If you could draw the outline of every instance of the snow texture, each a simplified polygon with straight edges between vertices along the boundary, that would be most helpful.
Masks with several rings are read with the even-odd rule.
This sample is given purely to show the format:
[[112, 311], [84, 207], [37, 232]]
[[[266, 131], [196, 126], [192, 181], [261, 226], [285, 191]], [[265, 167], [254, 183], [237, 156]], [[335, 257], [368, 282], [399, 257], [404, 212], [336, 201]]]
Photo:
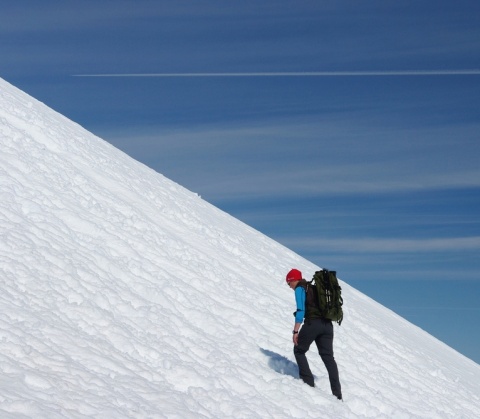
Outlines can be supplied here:
[[324, 366], [313, 346], [308, 355], [318, 386], [312, 389], [300, 381], [292, 352], [291, 331], [293, 326], [294, 296], [283, 280], [287, 271], [296, 266], [308, 279], [319, 267], [204, 201], [201, 197], [153, 171], [16, 88], [0, 79], [0, 418], [10, 418], [452, 418], [480, 418], [480, 366], [341, 281], [345, 303], [343, 326], [336, 326], [334, 347], [345, 399], [343, 403], [332, 396]]

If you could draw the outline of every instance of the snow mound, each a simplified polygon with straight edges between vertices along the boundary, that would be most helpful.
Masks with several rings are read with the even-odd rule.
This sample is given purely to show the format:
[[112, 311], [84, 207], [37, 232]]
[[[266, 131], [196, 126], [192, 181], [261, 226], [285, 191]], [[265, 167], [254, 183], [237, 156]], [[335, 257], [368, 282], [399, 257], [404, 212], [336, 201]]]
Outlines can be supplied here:
[[310, 388], [299, 381], [290, 342], [295, 297], [282, 278], [294, 266], [310, 276], [318, 267], [206, 202], [198, 196], [134, 160], [66, 118], [0, 79], [0, 414], [1, 418], [227, 418], [409, 417], [480, 418], [480, 366], [372, 300], [343, 282], [345, 321], [336, 329], [335, 348], [345, 400], [342, 404], [331, 395], [325, 368], [313, 347], [308, 354], [318, 387]]

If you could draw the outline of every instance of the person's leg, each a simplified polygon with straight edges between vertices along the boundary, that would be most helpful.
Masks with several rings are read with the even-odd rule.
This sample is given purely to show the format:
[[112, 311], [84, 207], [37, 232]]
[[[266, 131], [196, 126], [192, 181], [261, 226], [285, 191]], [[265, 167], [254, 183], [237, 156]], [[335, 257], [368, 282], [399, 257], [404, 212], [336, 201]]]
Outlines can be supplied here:
[[302, 380], [307, 384], [313, 387], [314, 385], [314, 378], [309, 366], [306, 354], [311, 344], [315, 338], [314, 328], [309, 324], [305, 323], [302, 327], [299, 333], [298, 340], [298, 345], [294, 346], [294, 353], [299, 370], [299, 375]]
[[338, 368], [334, 357], [333, 348], [333, 340], [334, 334], [333, 329], [333, 325], [331, 321], [322, 321], [322, 331], [315, 341], [320, 355], [329, 375], [330, 384], [332, 392], [337, 398], [342, 399], [342, 395], [341, 386], [339, 378]]

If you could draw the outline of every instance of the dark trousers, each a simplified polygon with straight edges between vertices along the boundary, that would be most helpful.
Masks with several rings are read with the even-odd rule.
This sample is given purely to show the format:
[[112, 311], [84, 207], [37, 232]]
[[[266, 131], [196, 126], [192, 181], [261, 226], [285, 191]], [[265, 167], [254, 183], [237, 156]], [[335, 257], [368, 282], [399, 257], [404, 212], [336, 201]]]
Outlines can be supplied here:
[[299, 332], [298, 343], [294, 348], [294, 354], [298, 365], [300, 378], [310, 386], [314, 387], [314, 378], [309, 366], [308, 361], [306, 357], [306, 353], [309, 349], [311, 344], [315, 342], [320, 356], [328, 372], [332, 392], [336, 397], [341, 396], [341, 387], [337, 365], [333, 353], [333, 337], [334, 339], [333, 325], [330, 320], [320, 319], [307, 320], [307, 319]]

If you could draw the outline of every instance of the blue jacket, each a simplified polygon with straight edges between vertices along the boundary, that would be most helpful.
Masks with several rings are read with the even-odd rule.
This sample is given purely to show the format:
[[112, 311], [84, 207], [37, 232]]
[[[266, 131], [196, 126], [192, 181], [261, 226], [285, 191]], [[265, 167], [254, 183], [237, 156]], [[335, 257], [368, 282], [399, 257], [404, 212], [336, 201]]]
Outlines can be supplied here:
[[301, 286], [297, 286], [294, 291], [295, 293], [296, 307], [297, 309], [295, 313], [295, 323], [302, 323], [304, 319], [305, 315], [306, 301], [306, 294], [305, 289]]

